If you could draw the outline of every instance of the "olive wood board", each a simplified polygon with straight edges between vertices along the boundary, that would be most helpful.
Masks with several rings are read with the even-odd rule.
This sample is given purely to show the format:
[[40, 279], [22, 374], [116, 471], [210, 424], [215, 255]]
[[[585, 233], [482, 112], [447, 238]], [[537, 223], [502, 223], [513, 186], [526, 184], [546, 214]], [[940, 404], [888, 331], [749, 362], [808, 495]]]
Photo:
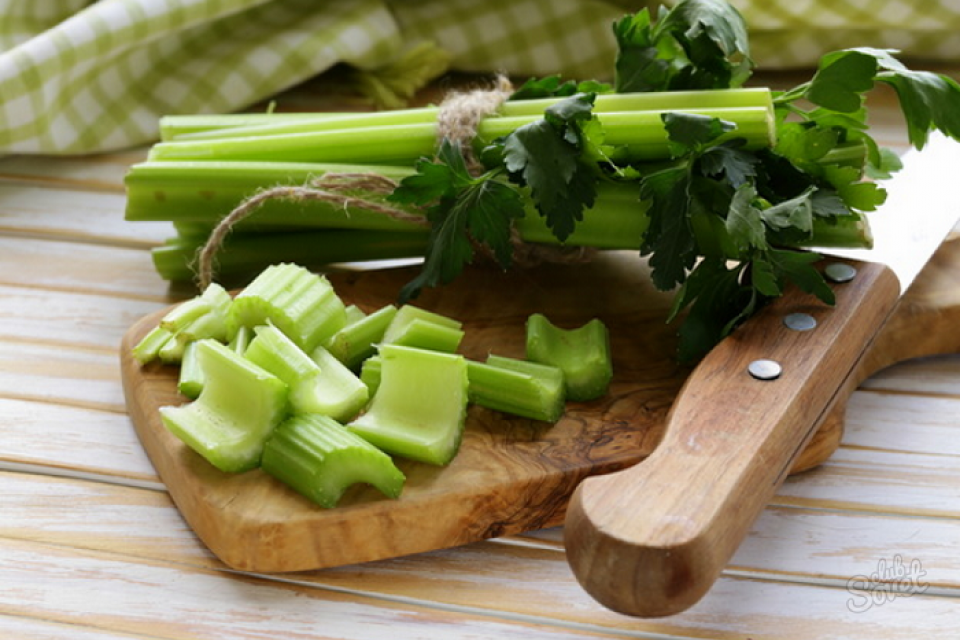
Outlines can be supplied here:
[[[322, 509], [259, 470], [236, 474], [221, 473], [164, 428], [157, 409], [187, 401], [176, 390], [177, 368], [153, 363], [141, 367], [131, 356], [131, 348], [160, 320], [166, 309], [142, 318], [129, 329], [121, 343], [121, 369], [128, 411], [143, 446], [183, 517], [212, 552], [233, 569], [263, 572], [303, 571], [396, 557], [562, 524], [570, 494], [583, 478], [628, 467], [644, 460], [660, 442], [666, 417], [690, 370], [675, 361], [676, 326], [664, 323], [673, 295], [653, 289], [646, 263], [634, 253], [608, 252], [583, 265], [553, 264], [504, 272], [492, 267], [472, 267], [450, 286], [425, 291], [413, 304], [463, 321], [465, 336], [459, 352], [469, 358], [484, 360], [488, 353], [523, 358], [525, 322], [531, 313], [542, 312], [560, 327], [576, 327], [595, 317], [603, 320], [610, 332], [614, 374], [608, 394], [596, 401], [569, 403], [564, 417], [552, 426], [471, 405], [460, 452], [446, 467], [396, 459], [407, 479], [401, 498], [389, 499], [365, 484], [353, 486], [334, 509]], [[795, 474], [825, 461], [840, 443], [846, 398], [862, 380], [888, 365], [914, 357], [960, 352], [960, 237], [945, 244], [906, 294], [864, 358], [843, 397], [792, 466]], [[327, 274], [342, 299], [367, 311], [395, 302], [398, 290], [413, 276], [415, 267]]]

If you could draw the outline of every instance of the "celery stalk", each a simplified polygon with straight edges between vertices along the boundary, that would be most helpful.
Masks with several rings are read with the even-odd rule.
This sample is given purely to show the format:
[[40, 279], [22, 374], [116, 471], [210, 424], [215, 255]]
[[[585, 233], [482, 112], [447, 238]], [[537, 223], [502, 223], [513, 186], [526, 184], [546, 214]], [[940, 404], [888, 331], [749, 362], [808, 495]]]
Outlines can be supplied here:
[[467, 415], [468, 389], [467, 365], [463, 356], [389, 344], [380, 345], [381, 382], [366, 412], [345, 426], [351, 431], [388, 453], [436, 465], [446, 465], [453, 459], [459, 448]]
[[[310, 132], [328, 129], [357, 129], [394, 124], [432, 123], [436, 120], [439, 109], [434, 106], [375, 112], [193, 115], [166, 116], [159, 121], [163, 141], [213, 139]], [[772, 96], [769, 88], [758, 87], [700, 91], [686, 91], [598, 94], [595, 103], [594, 112], [600, 114], [607, 112], [715, 109], [743, 107], [772, 107]], [[556, 103], [556, 98], [509, 100], [503, 103], [495, 117], [539, 116], [550, 106]]]
[[485, 363], [468, 360], [469, 398], [472, 403], [509, 414], [552, 423], [558, 421], [563, 414], [565, 401], [565, 389], [563, 373], [558, 367], [491, 355]]
[[303, 414], [290, 417], [277, 427], [265, 445], [262, 458], [263, 470], [326, 509], [336, 506], [348, 488], [357, 483], [370, 484], [392, 499], [399, 497], [405, 480], [403, 473], [396, 467], [388, 455], [349, 431], [329, 417], [313, 414]]
[[374, 354], [376, 349], [376, 344], [383, 340], [385, 332], [397, 313], [397, 307], [393, 305], [386, 305], [368, 315], [345, 326], [332, 336], [324, 345], [337, 359], [350, 369], [357, 369], [365, 359]]
[[161, 407], [160, 413], [163, 424], [175, 435], [221, 471], [238, 473], [258, 466], [264, 443], [271, 432], [284, 416], [287, 406], [287, 385], [255, 364], [237, 355], [227, 347], [213, 340], [207, 339], [197, 342], [197, 356], [204, 378], [203, 389], [197, 399], [185, 405]]
[[159, 358], [159, 354], [162, 348], [173, 338], [173, 334], [158, 325], [149, 331], [133, 348], [132, 354], [137, 361], [141, 364], [145, 364]]
[[366, 405], [369, 398], [369, 392], [367, 387], [354, 372], [348, 368], [326, 349], [319, 345], [310, 355], [311, 359], [319, 365], [321, 372], [321, 376], [318, 382], [322, 403], [317, 411], [341, 422], [351, 419]]
[[526, 348], [528, 360], [558, 367], [563, 371], [567, 397], [575, 401], [593, 400], [605, 394], [612, 377], [612, 366], [608, 332], [604, 324], [596, 318], [577, 328], [563, 329], [554, 325], [542, 314], [533, 314], [528, 318], [526, 330]]
[[393, 344], [451, 353], [456, 351], [464, 335], [461, 322], [451, 318], [405, 303], [394, 315], [383, 335], [382, 342], [386, 344]]
[[178, 391], [187, 398], [194, 400], [200, 395], [203, 387], [203, 373], [197, 355], [197, 342], [190, 342], [185, 346], [178, 376]]
[[[219, 161], [228, 160], [310, 162], [331, 162], [412, 165], [418, 158], [430, 156], [436, 150], [437, 126], [435, 122], [400, 124], [372, 124], [362, 128], [322, 129], [299, 133], [287, 133], [164, 142], [155, 143], [148, 155], [148, 161]], [[603, 125], [606, 144], [629, 145], [637, 150], [627, 154], [634, 159], [669, 159], [670, 151], [662, 117], [665, 110], [606, 112], [597, 115]], [[726, 136], [745, 138], [747, 148], [753, 149], [772, 146], [775, 140], [775, 122], [772, 104], [759, 107], [742, 107], [675, 109], [668, 110], [692, 112], [733, 122], [737, 127]], [[542, 117], [541, 114], [486, 118], [478, 125], [475, 145], [480, 148], [494, 140]]]
[[231, 337], [240, 326], [254, 327], [272, 322], [302, 349], [309, 352], [346, 324], [345, 306], [325, 277], [311, 272], [295, 264], [285, 263], [270, 266], [259, 274], [234, 300], [229, 312], [228, 321]]

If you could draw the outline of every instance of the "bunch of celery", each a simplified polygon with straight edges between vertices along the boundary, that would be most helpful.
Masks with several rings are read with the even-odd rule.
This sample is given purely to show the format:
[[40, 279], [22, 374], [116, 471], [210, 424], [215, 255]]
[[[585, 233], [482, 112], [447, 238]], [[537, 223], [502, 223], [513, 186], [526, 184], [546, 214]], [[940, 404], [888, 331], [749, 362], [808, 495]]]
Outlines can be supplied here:
[[[422, 271], [397, 295], [400, 302], [413, 298], [423, 288], [452, 282], [482, 245], [504, 269], [512, 266], [515, 236], [527, 243], [634, 250], [649, 258], [650, 276], [659, 290], [678, 290], [673, 316], [687, 314], [680, 332], [680, 359], [695, 359], [790, 283], [832, 303], [832, 292], [814, 266], [816, 256], [796, 249], [812, 246], [869, 246], [872, 240], [863, 214], [884, 202], [885, 190], [868, 180], [896, 170], [899, 162], [868, 135], [864, 94], [881, 82], [898, 93], [912, 143], [921, 148], [932, 129], [960, 138], [960, 85], [946, 76], [908, 70], [887, 50], [852, 49], [825, 55], [812, 79], [787, 92], [745, 87], [754, 67], [742, 16], [724, 0], [683, 0], [654, 14], [645, 9], [612, 25], [618, 46], [614, 85], [547, 78], [529, 80], [480, 122], [470, 140], [451, 139], [437, 125], [440, 106], [372, 113], [266, 114], [167, 117], [161, 123], [162, 140], [127, 174], [127, 220], [173, 220], [178, 235], [153, 252], [156, 266], [165, 279], [188, 279], [194, 272], [194, 258], [220, 220], [247, 199], [279, 185], [309, 187], [327, 175], [360, 174], [392, 181], [390, 190], [356, 188], [349, 203], [290, 197], [267, 200], [234, 227], [215, 257], [218, 277], [244, 276], [280, 260], [312, 265], [423, 256]], [[465, 158], [477, 157], [480, 167], [472, 167]], [[404, 216], [383, 214], [386, 207]]]

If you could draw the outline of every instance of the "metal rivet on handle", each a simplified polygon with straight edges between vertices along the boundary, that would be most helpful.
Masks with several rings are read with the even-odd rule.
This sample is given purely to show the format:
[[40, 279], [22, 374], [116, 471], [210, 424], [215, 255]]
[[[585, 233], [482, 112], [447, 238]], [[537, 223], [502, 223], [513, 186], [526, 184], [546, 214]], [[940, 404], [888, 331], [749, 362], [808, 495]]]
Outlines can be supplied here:
[[849, 282], [855, 278], [857, 274], [857, 269], [847, 263], [831, 263], [824, 268], [824, 274], [829, 280], [835, 283], [844, 283]]
[[765, 359], [760, 359], [752, 362], [748, 365], [748, 371], [753, 378], [764, 381], [775, 380], [782, 374], [782, 366], [776, 361]]
[[786, 327], [796, 331], [808, 331], [814, 329], [817, 325], [816, 319], [811, 315], [804, 313], [793, 313], [786, 316], [783, 321]]

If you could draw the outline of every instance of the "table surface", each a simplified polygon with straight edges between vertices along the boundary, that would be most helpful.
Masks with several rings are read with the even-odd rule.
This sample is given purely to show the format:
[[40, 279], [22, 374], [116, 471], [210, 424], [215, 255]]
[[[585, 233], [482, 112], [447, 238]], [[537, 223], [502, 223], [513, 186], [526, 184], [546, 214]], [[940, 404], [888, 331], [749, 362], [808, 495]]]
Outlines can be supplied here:
[[[187, 286], [171, 286], [155, 275], [148, 251], [171, 233], [166, 223], [125, 223], [122, 178], [127, 166], [145, 156], [143, 149], [94, 157], [56, 159], [13, 157], [0, 158], [0, 585], [0, 638], [142, 638], [568, 638], [889, 638], [954, 637], [960, 612], [960, 356], [944, 356], [899, 364], [868, 379], [850, 399], [843, 445], [819, 468], [788, 479], [710, 593], [687, 613], [664, 619], [640, 620], [605, 611], [580, 589], [566, 564], [560, 528], [365, 565], [296, 574], [262, 575], [230, 571], [203, 546], [180, 516], [138, 442], [125, 408], [118, 361], [118, 342], [134, 320], [194, 293]], [[876, 135], [884, 144], [902, 147], [905, 135], [888, 99], [874, 105]], [[874, 574], [901, 579], [908, 593], [863, 588]], [[308, 91], [291, 103], [302, 109], [322, 104], [322, 98]]]

